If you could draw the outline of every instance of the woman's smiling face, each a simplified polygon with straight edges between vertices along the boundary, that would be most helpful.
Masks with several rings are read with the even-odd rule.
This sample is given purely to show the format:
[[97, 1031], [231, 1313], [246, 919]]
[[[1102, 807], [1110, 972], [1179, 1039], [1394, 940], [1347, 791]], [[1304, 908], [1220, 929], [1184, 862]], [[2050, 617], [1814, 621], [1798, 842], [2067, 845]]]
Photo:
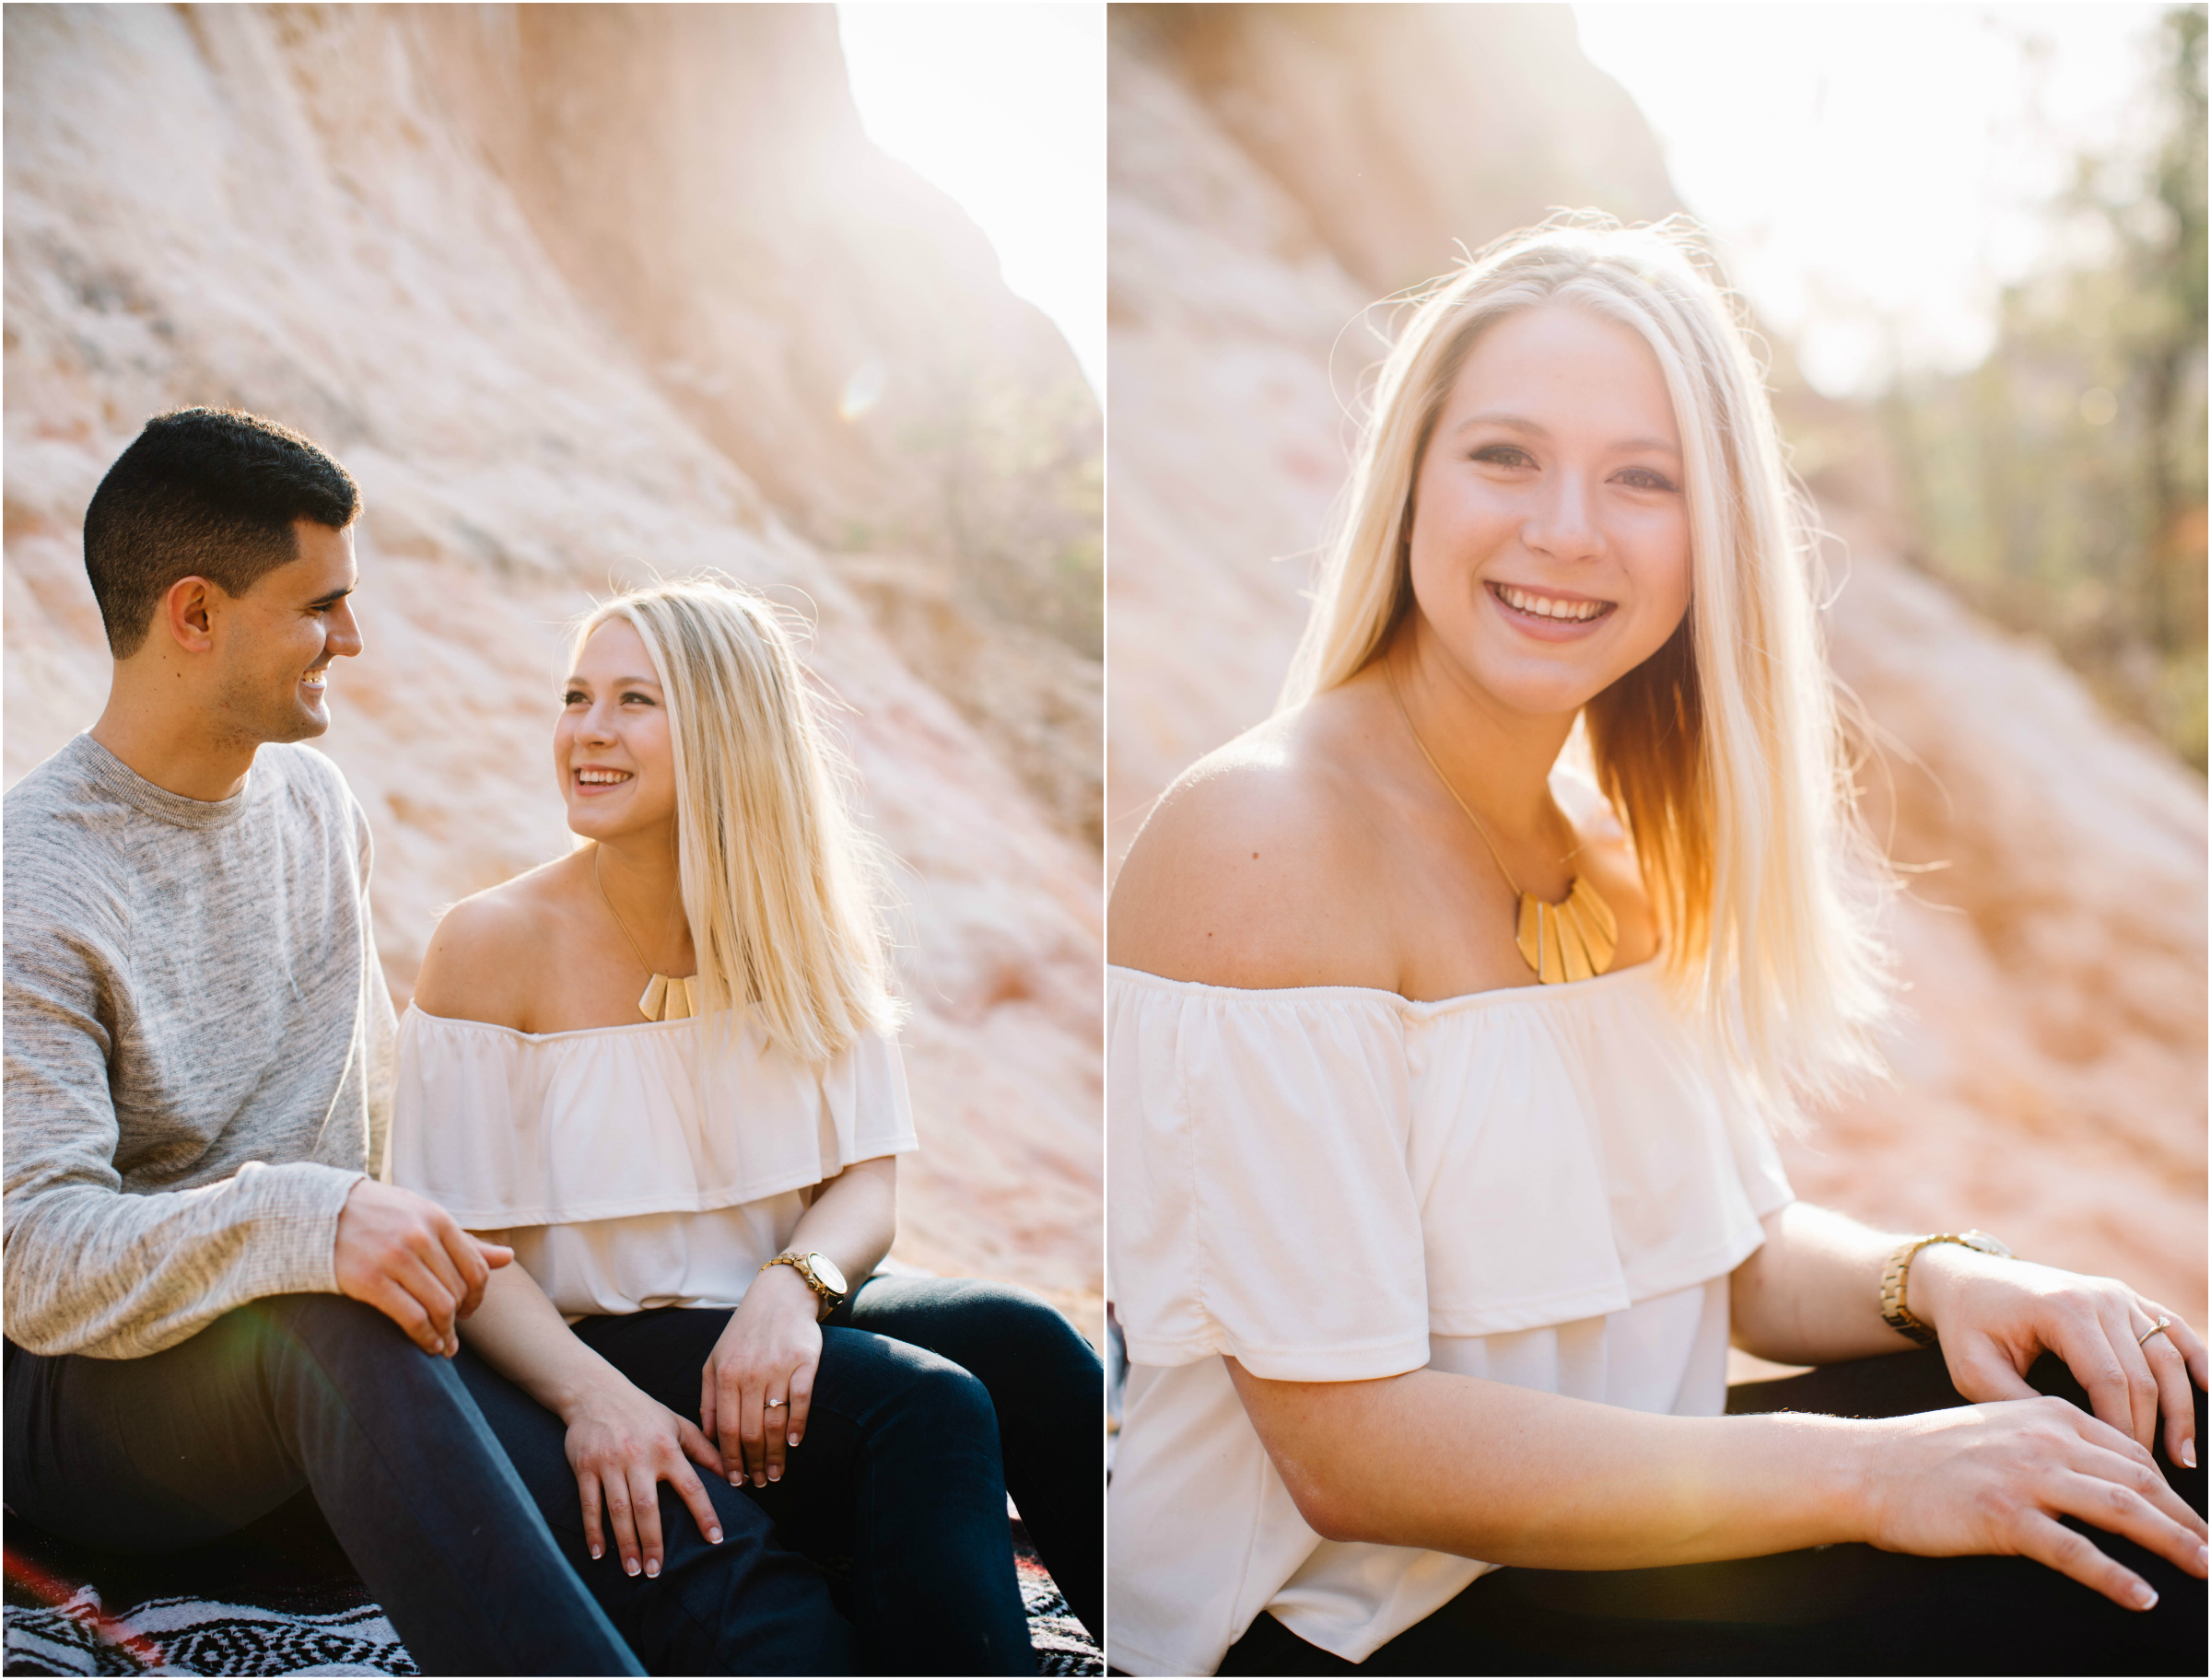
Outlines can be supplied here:
[[1573, 712], [1660, 648], [1684, 618], [1690, 594], [1689, 519], [1679, 433], [1657, 358], [1633, 329], [1580, 309], [1550, 302], [1504, 318], [1481, 332], [1452, 384], [1417, 471], [1410, 543], [1411, 584], [1420, 616], [1447, 659], [1490, 697], [1510, 710], [1539, 716]]
[[643, 639], [628, 622], [614, 617], [599, 625], [585, 641], [565, 689], [563, 712], [555, 729], [555, 760], [570, 828], [579, 834], [602, 841], [665, 825], [672, 834], [676, 808], [675, 775], [666, 700]]

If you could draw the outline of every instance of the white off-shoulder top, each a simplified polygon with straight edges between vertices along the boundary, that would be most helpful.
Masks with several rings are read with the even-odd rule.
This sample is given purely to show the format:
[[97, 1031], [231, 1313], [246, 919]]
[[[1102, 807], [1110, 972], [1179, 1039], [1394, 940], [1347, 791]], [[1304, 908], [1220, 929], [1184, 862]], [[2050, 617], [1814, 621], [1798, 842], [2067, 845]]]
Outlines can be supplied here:
[[1510, 989], [1422, 1004], [1366, 987], [1234, 990], [1108, 970], [1108, 1287], [1132, 1364], [1109, 1501], [1110, 1662], [1136, 1674], [1210, 1674], [1258, 1615], [1269, 1610], [1304, 1639], [1354, 1662], [1442, 1605], [1492, 1565], [1418, 1548], [1325, 1541], [1304, 1523], [1237, 1399], [1221, 1355], [1268, 1379], [1325, 1381], [1375, 1379], [1427, 1367], [1650, 1412], [1715, 1416], [1725, 1409], [1728, 1274], [1762, 1242], [1760, 1219], [1793, 1197], [1766, 1126], [1732, 1081], [1714, 1074], [1647, 963], [1580, 983]]
[[540, 1034], [409, 1009], [400, 1023], [388, 1178], [432, 1197], [469, 1230], [497, 1233], [567, 1317], [673, 1306], [735, 1307], [763, 1263], [784, 1250], [814, 1187], [858, 1161], [908, 1151], [918, 1147], [902, 1065], [895, 1041], [869, 1033], [825, 1068], [806, 1067], [770, 1046], [755, 1025], [741, 1018], [723, 1054], [704, 1058], [698, 1018]]

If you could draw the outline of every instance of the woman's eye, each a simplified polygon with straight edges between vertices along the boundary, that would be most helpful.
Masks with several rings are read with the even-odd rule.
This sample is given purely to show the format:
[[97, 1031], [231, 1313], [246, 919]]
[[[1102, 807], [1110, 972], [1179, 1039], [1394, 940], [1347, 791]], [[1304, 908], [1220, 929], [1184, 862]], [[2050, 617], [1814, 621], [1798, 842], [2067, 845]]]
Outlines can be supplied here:
[[588, 697], [579, 691], [571, 690], [566, 693], [563, 697], [563, 706], [574, 706], [584, 702]]
[[625, 694], [622, 697], [626, 703], [633, 702], [642, 705], [649, 706], [655, 704], [649, 696], [633, 691]]
[[1526, 450], [1508, 445], [1492, 445], [1477, 451], [1472, 459], [1484, 463], [1510, 467], [1532, 465], [1532, 459]]
[[1673, 491], [1678, 487], [1663, 475], [1646, 469], [1632, 469], [1620, 474], [1620, 481], [1632, 488], [1658, 491]]

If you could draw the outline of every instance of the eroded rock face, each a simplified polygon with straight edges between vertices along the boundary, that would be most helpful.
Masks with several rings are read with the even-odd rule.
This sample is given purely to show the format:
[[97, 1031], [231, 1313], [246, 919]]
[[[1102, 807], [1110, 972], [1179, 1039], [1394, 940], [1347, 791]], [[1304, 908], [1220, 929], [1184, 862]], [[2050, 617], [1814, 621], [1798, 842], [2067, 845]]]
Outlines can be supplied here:
[[[297, 426], [336, 452], [361, 483], [364, 657], [335, 668], [330, 751], [368, 809], [376, 837], [375, 917], [387, 971], [403, 1003], [439, 910], [567, 846], [548, 752], [567, 624], [613, 584], [713, 566], [766, 589], [814, 622], [813, 667], [837, 696], [872, 823], [907, 865], [900, 967], [917, 1012], [906, 1044], [926, 1147], [906, 1172], [900, 1253], [931, 1268], [1028, 1281], [1098, 1326], [1099, 941], [1095, 653], [1082, 650], [1082, 602], [1049, 587], [1095, 486], [1097, 414], [1065, 344], [1000, 285], [982, 238], [947, 201], [865, 146], [848, 104], [828, 8], [31, 8], [6, 14], [6, 776], [12, 781], [98, 715], [109, 667], [78, 545], [81, 513], [102, 472], [150, 414], [189, 402], [243, 406]], [[975, 532], [944, 527], [944, 462], [900, 436], [967, 415], [932, 379], [948, 368], [997, 406], [975, 425], [1034, 428], [1048, 462], [1024, 478], [980, 453], [958, 461]], [[888, 582], [843, 581], [869, 543], [827, 560], [823, 547], [864, 509], [902, 546], [873, 560]], [[836, 406], [856, 365], [886, 368], [877, 406], [848, 421]], [[916, 633], [880, 600], [936, 590], [941, 621]]]
[[[1122, 854], [1152, 799], [1183, 766], [1266, 716], [1305, 614], [1301, 595], [1345, 469], [1352, 402], [1383, 345], [1369, 301], [1443, 266], [1452, 238], [1472, 249], [1556, 205], [1596, 205], [1633, 221], [1675, 210], [1655, 143], [1618, 88], [1577, 56], [1565, 20], [1507, 17], [1537, 7], [1117, 7], [1112, 39], [1109, 851]], [[2125, 1278], [2202, 1324], [2205, 1311], [2205, 828], [2203, 785], [2163, 752], [2102, 716], [2078, 682], [2045, 652], [2001, 636], [1897, 560], [1896, 509], [1863, 499], [1882, 474], [1831, 468], [1819, 477], [1826, 521], [1851, 542], [1847, 578], [1827, 619], [1836, 669], [1864, 701], [1885, 748], [1867, 772], [1869, 818], [1901, 864], [1948, 866], [1914, 876], [1890, 923], [1908, 990], [1890, 1047], [1895, 1083], [1857, 1094], [1785, 1151], [1799, 1193], [1880, 1223], [1920, 1231], [1984, 1224], [2026, 1255]]]

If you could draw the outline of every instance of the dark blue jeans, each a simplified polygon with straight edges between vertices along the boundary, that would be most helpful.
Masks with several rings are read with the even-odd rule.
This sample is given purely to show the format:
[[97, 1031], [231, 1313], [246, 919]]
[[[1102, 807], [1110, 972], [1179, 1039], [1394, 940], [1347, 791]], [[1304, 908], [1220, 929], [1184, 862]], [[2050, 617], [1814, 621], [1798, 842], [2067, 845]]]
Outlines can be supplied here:
[[[624, 1575], [614, 1551], [594, 1563], [583, 1545], [579, 1498], [560, 1421], [464, 1350], [461, 1371], [570, 1562], [654, 1673], [822, 1673], [780, 1665], [762, 1649], [756, 1625], [768, 1607], [784, 1618], [795, 1651], [810, 1627], [822, 1662], [864, 1673], [1033, 1674], [1035, 1665], [1008, 1542], [1005, 1499], [1010, 1488], [1046, 1565], [1079, 1616], [1097, 1628], [1102, 1579], [1102, 1381], [1098, 1357], [1065, 1318], [1025, 1290], [964, 1279], [866, 1279], [827, 1324], [805, 1439], [777, 1485], [741, 1490], [705, 1478], [726, 1537], [708, 1546], [681, 1500], [662, 1484], [659, 1504], [666, 1558], [658, 1582]], [[673, 1309], [581, 1321], [576, 1333], [644, 1392], [683, 1415], [696, 1418], [701, 1371], [730, 1317], [726, 1310]], [[753, 1557], [777, 1558], [779, 1579], [764, 1581]]]
[[[1304, 1641], [1269, 1614], [1260, 1614], [1220, 1665], [1220, 1674], [2201, 1674], [2205, 1672], [2206, 1584], [2125, 1538], [2063, 1521], [2147, 1581], [2161, 1597], [2151, 1612], [2131, 1612], [2036, 1561], [2019, 1557], [1920, 1558], [1853, 1544], [1713, 1563], [1609, 1572], [1506, 1568], [1483, 1575], [1453, 1600], [1354, 1665]], [[1939, 1349], [1852, 1360], [1792, 1377], [1731, 1388], [1730, 1414], [1791, 1411], [1860, 1418], [1902, 1417], [1965, 1404], [1952, 1387]], [[2033, 1387], [2089, 1410], [2086, 1394], [2054, 1356], [2044, 1356], [2028, 1374]], [[2205, 1475], [2166, 1460], [2160, 1437], [2156, 1461], [2180, 1496], [2200, 1513], [2205, 1510]], [[2206, 1441], [2204, 1393], [2196, 1391], [2196, 1441]]]
[[565, 1559], [451, 1363], [423, 1353], [378, 1312], [335, 1294], [266, 1298], [232, 1312], [179, 1346], [134, 1360], [36, 1356], [7, 1343], [5, 1352], [5, 1476], [8, 1507], [63, 1538], [111, 1550], [152, 1552], [193, 1546], [236, 1531], [310, 1486], [333, 1532], [421, 1667], [429, 1674], [633, 1674], [644, 1672]]

